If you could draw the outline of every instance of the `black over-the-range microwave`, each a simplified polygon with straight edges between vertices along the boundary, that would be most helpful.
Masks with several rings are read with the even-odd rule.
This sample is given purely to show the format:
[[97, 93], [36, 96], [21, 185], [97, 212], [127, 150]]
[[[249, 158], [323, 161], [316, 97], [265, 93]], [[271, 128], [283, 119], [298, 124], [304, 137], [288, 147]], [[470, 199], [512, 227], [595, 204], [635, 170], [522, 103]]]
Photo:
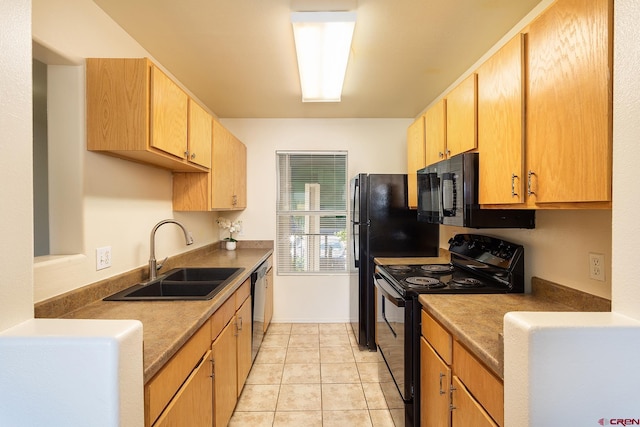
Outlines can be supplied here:
[[472, 228], [535, 228], [535, 210], [505, 209], [480, 209], [478, 202], [478, 192], [479, 184], [478, 175], [479, 153], [463, 153], [441, 161], [419, 170], [417, 174], [418, 186], [418, 220], [424, 222], [467, 227]]

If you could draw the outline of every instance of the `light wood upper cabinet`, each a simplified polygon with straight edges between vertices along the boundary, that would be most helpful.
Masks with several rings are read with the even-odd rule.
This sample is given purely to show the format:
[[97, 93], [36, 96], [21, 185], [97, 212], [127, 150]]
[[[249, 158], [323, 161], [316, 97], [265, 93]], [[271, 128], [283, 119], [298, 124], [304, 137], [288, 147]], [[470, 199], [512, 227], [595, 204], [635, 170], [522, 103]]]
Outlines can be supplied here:
[[188, 97], [184, 91], [158, 68], [151, 66], [151, 97], [150, 101], [151, 115], [151, 146], [178, 157], [185, 157], [188, 151], [187, 129], [188, 107]]
[[190, 99], [189, 104], [188, 137], [188, 156], [190, 161], [198, 164], [209, 169], [211, 165], [212, 141], [212, 116], [196, 102]]
[[426, 111], [425, 116], [425, 164], [430, 165], [444, 159], [446, 154], [447, 128], [447, 116], [446, 99], [441, 99]]
[[527, 167], [531, 183], [530, 188], [532, 203], [585, 202], [607, 202], [611, 200], [612, 143], [612, 0], [558, 0], [530, 25], [528, 34], [527, 131]]
[[410, 208], [417, 208], [417, 176], [416, 171], [425, 167], [425, 118], [424, 114], [411, 124], [407, 131], [407, 146], [408, 202]]
[[475, 149], [477, 146], [477, 76], [474, 72], [464, 80], [446, 96], [447, 102], [446, 107], [447, 111], [446, 118], [447, 125], [446, 144], [448, 157]]
[[524, 116], [524, 35], [520, 34], [504, 46], [477, 70], [478, 82], [478, 150], [480, 154], [479, 171], [479, 204], [505, 204], [524, 203], [526, 178], [525, 173]]
[[246, 190], [246, 146], [218, 122], [213, 120], [212, 130], [213, 138], [211, 169], [210, 173], [173, 173], [173, 210], [179, 211], [240, 210], [246, 208], [247, 203]]
[[212, 184], [212, 209], [231, 210], [242, 209], [246, 208], [246, 146], [230, 132], [218, 122], [214, 120], [213, 131], [213, 169], [211, 174]]
[[87, 149], [93, 151], [97, 151], [123, 158], [176, 171], [187, 172], [196, 172], [207, 171], [207, 168], [188, 159], [188, 104], [189, 98], [183, 90], [150, 61], [146, 58], [122, 59], [89, 58], [86, 62]]

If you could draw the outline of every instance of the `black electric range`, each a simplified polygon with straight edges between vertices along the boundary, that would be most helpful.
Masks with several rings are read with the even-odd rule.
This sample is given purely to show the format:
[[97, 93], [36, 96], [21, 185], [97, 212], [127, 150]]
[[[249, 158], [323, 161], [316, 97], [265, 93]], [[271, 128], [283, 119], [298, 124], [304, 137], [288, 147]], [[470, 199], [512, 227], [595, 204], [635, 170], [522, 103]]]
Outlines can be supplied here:
[[403, 296], [426, 293], [524, 293], [524, 248], [520, 245], [487, 236], [471, 234], [458, 234], [450, 240], [451, 263], [446, 264], [400, 265], [376, 266], [376, 273], [383, 278]]
[[449, 241], [450, 263], [444, 264], [409, 265], [394, 265], [376, 266], [374, 276], [376, 294], [377, 318], [377, 346], [405, 404], [405, 427], [419, 426], [420, 414], [420, 304], [417, 297], [422, 294], [479, 294], [524, 293], [524, 248], [520, 245], [487, 236], [471, 234], [458, 234]]

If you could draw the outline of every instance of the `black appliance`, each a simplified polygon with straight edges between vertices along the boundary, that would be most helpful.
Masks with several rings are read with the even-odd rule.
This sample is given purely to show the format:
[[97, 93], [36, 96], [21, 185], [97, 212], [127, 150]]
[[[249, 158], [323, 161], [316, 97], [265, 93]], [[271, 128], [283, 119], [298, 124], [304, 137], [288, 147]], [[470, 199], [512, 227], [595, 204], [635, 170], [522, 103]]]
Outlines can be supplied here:
[[419, 170], [417, 174], [418, 198], [418, 219], [425, 222], [474, 228], [535, 228], [535, 211], [520, 209], [481, 209], [478, 200], [478, 194], [479, 182], [478, 175], [479, 153], [463, 153], [438, 162]]
[[429, 293], [451, 294], [458, 293], [524, 293], [524, 248], [520, 245], [487, 236], [471, 234], [458, 234], [451, 239], [449, 249], [451, 255], [450, 264], [404, 265], [376, 266], [374, 275], [377, 303], [380, 307], [381, 314], [377, 320], [378, 348], [405, 404], [405, 426], [418, 426], [420, 418], [420, 304], [417, 299], [420, 294]]
[[267, 288], [268, 283], [266, 277], [267, 273], [272, 267], [271, 257], [268, 257], [251, 275], [252, 332], [252, 363], [254, 362], [262, 343], [264, 337], [265, 307]]
[[417, 256], [422, 257], [437, 256], [439, 248], [439, 225], [417, 221], [416, 210], [408, 209], [407, 174], [359, 174], [350, 181], [351, 213], [352, 226], [349, 245], [351, 254], [350, 289], [350, 322], [359, 346], [375, 351], [375, 310], [373, 285], [374, 257], [408, 257]]

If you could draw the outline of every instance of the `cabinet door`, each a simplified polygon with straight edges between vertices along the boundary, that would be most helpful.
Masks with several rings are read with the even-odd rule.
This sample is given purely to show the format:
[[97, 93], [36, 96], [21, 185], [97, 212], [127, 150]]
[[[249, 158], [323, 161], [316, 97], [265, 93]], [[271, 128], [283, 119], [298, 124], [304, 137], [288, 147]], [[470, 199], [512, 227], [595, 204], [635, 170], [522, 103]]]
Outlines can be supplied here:
[[416, 171], [425, 167], [425, 119], [423, 115], [410, 125], [407, 131], [407, 163], [408, 185], [408, 202], [410, 208], [417, 208], [417, 175]]
[[229, 322], [219, 335], [212, 345], [214, 383], [213, 388], [214, 422], [214, 427], [223, 427], [227, 425], [233, 413], [237, 399], [237, 369], [236, 350], [235, 319], [233, 319]]
[[214, 119], [213, 132], [213, 155], [211, 176], [212, 206], [213, 209], [231, 209], [234, 192], [234, 145], [233, 136], [229, 131], [216, 121]]
[[474, 73], [468, 77], [446, 96], [447, 102], [446, 109], [447, 135], [446, 139], [447, 153], [447, 157], [453, 156], [477, 148], [477, 75]]
[[445, 158], [447, 134], [446, 122], [447, 112], [446, 108], [447, 104], [445, 99], [441, 99], [437, 103], [427, 110], [425, 117], [425, 162], [427, 166], [439, 161]]
[[266, 279], [266, 292], [265, 296], [264, 319], [264, 328], [263, 332], [267, 332], [268, 328], [273, 316], [273, 300], [274, 296], [273, 275], [273, 267], [267, 272]]
[[235, 324], [237, 332], [237, 395], [240, 395], [245, 382], [251, 368], [252, 334], [252, 323], [251, 296], [244, 301], [244, 302], [236, 314]]
[[611, 62], [612, 6], [611, 0], [558, 0], [531, 24], [528, 35], [528, 57], [527, 156], [528, 168], [532, 174], [532, 197], [536, 203], [611, 201], [612, 127], [612, 76]]
[[188, 97], [184, 91], [156, 67], [151, 67], [151, 133], [151, 146], [183, 159], [187, 150], [187, 131]]
[[212, 404], [213, 392], [211, 350], [209, 350], [202, 359], [199, 364], [185, 382], [166, 409], [154, 425], [157, 427], [169, 427], [173, 426], [178, 427], [184, 426], [203, 427], [211, 427], [213, 418], [213, 411]]
[[246, 189], [246, 185], [247, 167], [246, 169], [247, 155], [246, 146], [241, 141], [234, 137], [234, 145], [233, 150], [234, 154], [233, 187], [232, 205], [234, 209], [243, 209], [247, 207]]
[[[423, 427], [443, 427], [450, 426], [450, 418], [449, 401], [451, 378], [451, 370], [440, 358], [423, 337], [421, 337], [420, 350], [421, 365], [420, 384], [421, 397], [420, 408], [420, 425]], [[470, 426], [476, 424], [467, 424]]]
[[459, 379], [455, 375], [452, 380], [453, 389], [452, 392], [452, 401], [453, 409], [451, 412], [451, 423], [452, 427], [497, 427], [498, 425], [493, 420], [470, 394]]
[[478, 150], [480, 154], [479, 171], [479, 204], [502, 204], [525, 203], [524, 191], [526, 182], [524, 156], [524, 35], [518, 35], [504, 46], [478, 69]]
[[210, 114], [194, 101], [189, 99], [188, 141], [189, 156], [187, 160], [201, 165], [210, 169], [211, 163], [212, 139], [212, 118]]

